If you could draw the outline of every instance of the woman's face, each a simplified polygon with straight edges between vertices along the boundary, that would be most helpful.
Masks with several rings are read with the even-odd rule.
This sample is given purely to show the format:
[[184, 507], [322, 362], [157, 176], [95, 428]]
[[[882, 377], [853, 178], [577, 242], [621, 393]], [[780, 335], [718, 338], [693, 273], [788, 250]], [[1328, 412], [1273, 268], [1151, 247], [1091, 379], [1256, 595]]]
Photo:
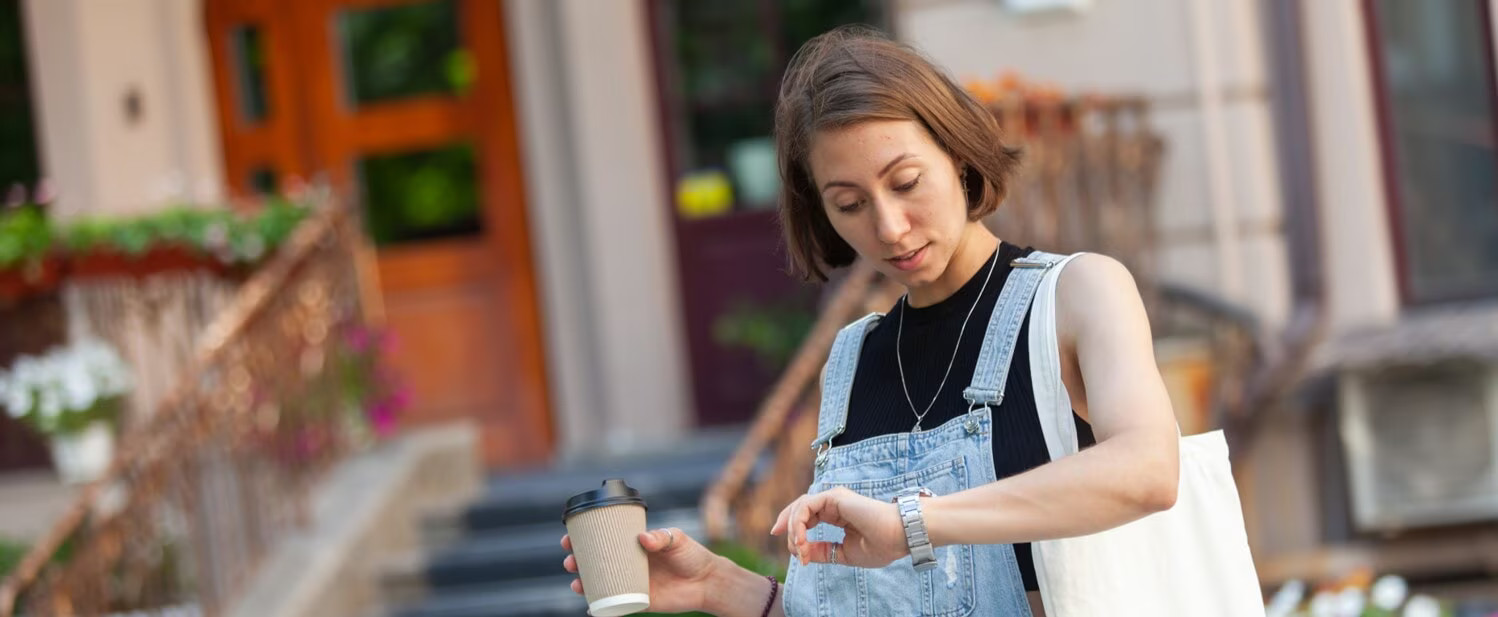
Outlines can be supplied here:
[[926, 288], [946, 288], [945, 293], [935, 292], [937, 301], [954, 291], [962, 283], [942, 280], [954, 255], [962, 248], [971, 231], [966, 202], [955, 162], [920, 125], [911, 121], [871, 121], [817, 134], [812, 142], [808, 160], [825, 211], [836, 232], [864, 258], [874, 263], [880, 271], [910, 289], [912, 302], [916, 302]]

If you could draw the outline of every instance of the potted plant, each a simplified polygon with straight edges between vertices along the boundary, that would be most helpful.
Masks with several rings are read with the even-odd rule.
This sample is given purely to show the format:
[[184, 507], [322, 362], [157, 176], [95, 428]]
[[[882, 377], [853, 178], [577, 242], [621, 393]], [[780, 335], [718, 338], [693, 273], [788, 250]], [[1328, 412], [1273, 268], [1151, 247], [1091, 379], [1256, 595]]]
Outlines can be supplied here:
[[114, 455], [114, 429], [125, 397], [131, 389], [132, 381], [128, 367], [113, 348], [98, 340], [82, 340], [71, 345], [58, 347], [41, 356], [20, 356], [9, 371], [0, 371], [0, 402], [11, 414], [50, 440], [54, 466], [63, 482], [71, 484], [85, 483], [99, 478], [107, 469]]
[[41, 206], [34, 204], [19, 204], [0, 208], [0, 300], [18, 300], [40, 290], [44, 291], [55, 286], [60, 275], [59, 262], [52, 253], [53, 245], [52, 229]]

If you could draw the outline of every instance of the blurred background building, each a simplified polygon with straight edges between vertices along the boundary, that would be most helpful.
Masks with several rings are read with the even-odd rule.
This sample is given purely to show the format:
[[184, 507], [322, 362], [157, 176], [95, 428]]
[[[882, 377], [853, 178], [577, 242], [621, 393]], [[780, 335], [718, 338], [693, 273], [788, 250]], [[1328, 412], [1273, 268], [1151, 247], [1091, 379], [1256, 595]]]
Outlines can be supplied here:
[[[776, 223], [772, 110], [779, 77], [791, 55], [807, 38], [843, 23], [870, 23], [919, 48], [1000, 110], [1002, 101], [1128, 101], [1143, 113], [1123, 117], [1160, 147], [1140, 182], [1145, 248], [1130, 263], [1163, 312], [1184, 301], [1232, 324], [1250, 350], [1232, 358], [1162, 322], [1160, 354], [1183, 427], [1229, 427], [1251, 540], [1267, 590], [1296, 579], [1321, 583], [1392, 571], [1449, 598], [1493, 598], [1498, 535], [1498, 109], [1494, 7], [1485, 0], [719, 0], [0, 0], [0, 183], [29, 192], [45, 178], [51, 219], [146, 215], [174, 202], [210, 204], [322, 186], [349, 206], [370, 248], [365, 288], [400, 347], [388, 357], [412, 391], [403, 429], [468, 422], [487, 482], [451, 491], [479, 503], [446, 531], [506, 545], [457, 565], [427, 556], [394, 568], [441, 590], [434, 563], [470, 590], [526, 574], [508, 525], [531, 520], [501, 508], [514, 494], [549, 485], [535, 510], [549, 522], [556, 496], [585, 489], [610, 463], [560, 476], [518, 476], [516, 470], [678, 451], [702, 473], [660, 484], [682, 494], [670, 521], [696, 519], [696, 499], [762, 411], [835, 291], [790, 278]], [[49, 461], [44, 440], [0, 414], [0, 478], [26, 478], [0, 506], [6, 531], [33, 542], [74, 494], [36, 486]], [[0, 365], [46, 346], [0, 325]], [[1037, 141], [1027, 175], [1081, 160]], [[1077, 113], [1075, 131], [1110, 135], [1114, 115]], [[1019, 235], [1005, 239], [1049, 249], [1108, 248]], [[50, 308], [76, 322], [80, 300], [52, 296]]]

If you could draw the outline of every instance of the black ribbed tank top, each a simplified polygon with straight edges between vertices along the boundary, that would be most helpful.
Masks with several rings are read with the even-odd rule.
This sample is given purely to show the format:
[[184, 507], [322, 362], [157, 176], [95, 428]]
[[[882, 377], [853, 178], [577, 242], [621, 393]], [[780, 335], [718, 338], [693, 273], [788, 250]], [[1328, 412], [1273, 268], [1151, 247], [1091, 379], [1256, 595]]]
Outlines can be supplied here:
[[[833, 440], [834, 445], [844, 445], [883, 435], [911, 431], [916, 417], [905, 397], [895, 353], [901, 311], [905, 310], [901, 350], [910, 397], [920, 410], [932, 400], [946, 370], [968, 310], [978, 301], [968, 322], [949, 377], [921, 426], [930, 430], [968, 411], [962, 392], [971, 382], [989, 319], [1010, 272], [1010, 262], [1033, 251], [1002, 241], [996, 255], [999, 260], [980, 299], [979, 292], [994, 256], [952, 296], [928, 307], [908, 308], [899, 301], [867, 335], [862, 348], [850, 398], [846, 431]], [[1032, 387], [1028, 340], [1028, 313], [1018, 337], [1006, 383], [1004, 400], [993, 411], [993, 459], [998, 479], [1027, 471], [1049, 461]], [[1015, 544], [1015, 552], [1026, 590], [1038, 590], [1029, 544]], [[1074, 414], [1080, 446], [1087, 447], [1096, 443], [1090, 425]]]

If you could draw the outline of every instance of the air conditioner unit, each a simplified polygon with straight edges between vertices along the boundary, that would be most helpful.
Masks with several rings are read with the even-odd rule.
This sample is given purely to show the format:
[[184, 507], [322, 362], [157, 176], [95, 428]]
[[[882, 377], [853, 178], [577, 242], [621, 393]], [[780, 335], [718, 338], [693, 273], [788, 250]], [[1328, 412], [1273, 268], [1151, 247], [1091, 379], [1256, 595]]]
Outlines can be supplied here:
[[1354, 522], [1360, 530], [1379, 531], [1498, 520], [1498, 365], [1473, 361], [1445, 361], [1429, 365], [1344, 371], [1339, 384], [1341, 412], [1340, 427], [1349, 473]]

